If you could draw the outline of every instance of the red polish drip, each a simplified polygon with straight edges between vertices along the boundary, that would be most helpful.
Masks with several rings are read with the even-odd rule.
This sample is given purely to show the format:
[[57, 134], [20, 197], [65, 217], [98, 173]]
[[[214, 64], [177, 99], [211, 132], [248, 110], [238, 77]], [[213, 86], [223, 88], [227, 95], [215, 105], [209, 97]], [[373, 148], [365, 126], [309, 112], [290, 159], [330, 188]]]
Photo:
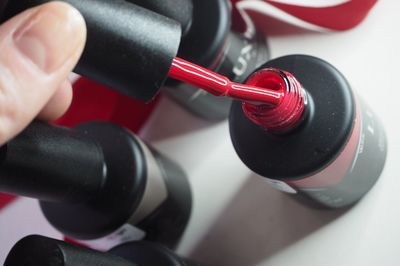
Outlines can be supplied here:
[[205, 90], [214, 95], [219, 96], [226, 96], [243, 101], [243, 110], [247, 117], [255, 123], [267, 130], [277, 132], [284, 132], [289, 130], [297, 125], [303, 116], [306, 101], [304, 91], [299, 83], [290, 73], [270, 68], [258, 71], [251, 76], [246, 84], [240, 84], [233, 82], [226, 77], [192, 63], [179, 58], [175, 58], [170, 69], [169, 77], [188, 83]]

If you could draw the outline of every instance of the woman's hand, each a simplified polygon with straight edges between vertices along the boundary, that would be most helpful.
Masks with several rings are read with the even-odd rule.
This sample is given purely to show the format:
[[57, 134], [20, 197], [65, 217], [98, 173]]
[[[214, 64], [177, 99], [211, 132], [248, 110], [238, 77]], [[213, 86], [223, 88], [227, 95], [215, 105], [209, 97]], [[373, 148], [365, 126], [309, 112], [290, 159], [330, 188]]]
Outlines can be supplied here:
[[0, 25], [0, 145], [6, 142], [21, 131], [35, 118], [46, 120], [56, 119], [62, 115], [70, 105], [72, 97], [72, 89], [67, 77], [76, 64], [83, 50], [86, 39], [86, 28], [84, 20], [77, 10], [62, 2], [52, 2], [28, 10]]

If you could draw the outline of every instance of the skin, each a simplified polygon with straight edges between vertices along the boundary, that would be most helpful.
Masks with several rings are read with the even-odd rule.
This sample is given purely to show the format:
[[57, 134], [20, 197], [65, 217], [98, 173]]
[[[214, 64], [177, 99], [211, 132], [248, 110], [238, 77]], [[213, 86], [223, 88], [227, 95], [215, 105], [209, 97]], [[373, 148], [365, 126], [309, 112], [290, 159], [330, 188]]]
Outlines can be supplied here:
[[68, 76], [76, 64], [83, 51], [86, 39], [86, 26], [84, 20], [78, 11], [66, 3], [60, 2], [51, 2], [25, 11], [4, 23], [0, 25], [0, 145], [5, 143], [23, 130], [32, 120], [37, 119], [48, 121], [59, 118], [68, 108], [72, 99], [72, 89]]

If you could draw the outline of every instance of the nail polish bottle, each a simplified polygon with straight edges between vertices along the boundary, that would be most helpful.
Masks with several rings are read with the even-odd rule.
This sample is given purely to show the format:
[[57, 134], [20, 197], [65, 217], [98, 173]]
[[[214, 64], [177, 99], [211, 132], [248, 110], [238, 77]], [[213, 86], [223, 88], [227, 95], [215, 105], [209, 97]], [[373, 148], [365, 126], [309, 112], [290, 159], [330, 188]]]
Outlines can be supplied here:
[[66, 236], [79, 241], [87, 241], [92, 248], [107, 249], [120, 243], [132, 240], [143, 239], [162, 243], [173, 248], [179, 240], [189, 219], [192, 203], [191, 191], [186, 176], [180, 167], [151, 148], [127, 130], [109, 123], [95, 122], [80, 125], [71, 130], [35, 121], [19, 135], [1, 148], [0, 183], [0, 191], [39, 199], [43, 214], [52, 225]]
[[[176, 21], [124, 0], [61, 0], [70, 4], [80, 11], [85, 19], [87, 27], [87, 42], [81, 58], [74, 71], [79, 74], [136, 99], [148, 102], [154, 98], [166, 79], [173, 59], [176, 55], [181, 41], [181, 25]], [[50, 2], [50, 0], [19, 0], [17, 1], [5, 1], [4, 9], [1, 15], [1, 22], [31, 7]]]
[[[178, 56], [194, 63], [212, 70], [227, 77], [235, 82], [243, 82], [248, 75], [263, 63], [269, 59], [269, 52], [267, 42], [265, 36], [257, 31], [248, 20], [246, 32], [235, 32], [231, 30], [231, 12], [230, 3], [226, 0], [193, 0], [193, 16], [189, 28], [186, 33], [182, 38], [182, 42], [179, 49]], [[168, 80], [166, 84], [167, 89], [165, 91], [169, 96], [186, 109], [200, 117], [211, 120], [222, 120], [228, 118], [230, 107], [232, 102], [230, 98], [217, 97], [188, 84], [181, 83], [177, 81]], [[175, 1], [168, 0], [161, 2], [170, 3]]]
[[12, 248], [5, 261], [4, 266], [85, 266], [138, 266], [140, 265], [117, 256], [107, 253], [101, 252], [75, 245], [70, 244], [57, 240], [37, 235], [31, 235], [25, 237], [17, 242]]
[[[387, 146], [384, 130], [379, 120], [372, 110], [353, 92], [351, 87], [345, 78], [338, 70], [328, 63], [318, 58], [304, 55], [293, 55], [283, 57], [270, 61], [259, 69], [270, 67], [283, 70], [292, 74], [302, 86], [307, 95], [303, 117], [299, 125], [287, 132], [269, 131], [257, 125], [244, 114], [245, 107], [239, 102], [235, 102], [232, 107], [230, 117], [230, 132], [234, 147], [241, 160], [254, 172], [264, 177], [266, 181], [278, 189], [292, 194], [297, 199], [308, 202], [315, 206], [337, 208], [352, 205], [362, 198], [373, 186], [379, 177], [383, 169], [386, 157]], [[269, 81], [258, 77], [258, 84], [253, 82], [257, 72], [248, 78], [247, 83], [261, 86]], [[286, 86], [292, 86], [291, 82], [283, 76]]]
[[30, 235], [17, 242], [11, 250], [6, 259], [4, 266], [98, 266], [102, 265], [107, 266], [151, 266], [155, 265], [170, 266], [193, 266], [195, 265], [180, 258], [170, 250], [161, 245], [144, 241], [131, 242], [118, 246], [107, 252], [101, 252], [42, 236], [36, 235]]

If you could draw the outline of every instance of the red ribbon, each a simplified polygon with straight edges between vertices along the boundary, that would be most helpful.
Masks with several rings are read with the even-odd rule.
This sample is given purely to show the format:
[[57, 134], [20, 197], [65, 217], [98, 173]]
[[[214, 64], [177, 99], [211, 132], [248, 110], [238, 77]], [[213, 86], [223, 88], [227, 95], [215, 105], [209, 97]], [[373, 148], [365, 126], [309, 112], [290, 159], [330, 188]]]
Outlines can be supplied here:
[[16, 200], [16, 196], [11, 195], [2, 193], [0, 193], [0, 209], [12, 202], [15, 198]]
[[[324, 28], [335, 30], [347, 30], [353, 28], [363, 21], [373, 7], [377, 2], [377, 0], [353, 0], [337, 5], [326, 7], [313, 7], [288, 4], [267, 0], [262, 0], [265, 2], [281, 10], [302, 20]], [[237, 0], [231, 0], [234, 4], [243, 1]], [[244, 3], [247, 0], [243, 0]]]

